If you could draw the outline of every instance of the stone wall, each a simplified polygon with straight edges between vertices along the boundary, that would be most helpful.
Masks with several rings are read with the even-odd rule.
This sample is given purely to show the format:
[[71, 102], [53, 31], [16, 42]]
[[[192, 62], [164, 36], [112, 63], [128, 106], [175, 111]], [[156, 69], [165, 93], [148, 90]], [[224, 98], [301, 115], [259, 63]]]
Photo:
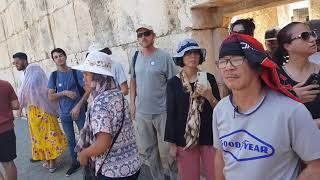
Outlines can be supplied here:
[[320, 19], [320, 0], [309, 0], [309, 8], [310, 6], [309, 14], [309, 18], [312, 19]]
[[110, 47], [114, 54], [120, 58], [116, 59], [123, 65], [127, 72], [129, 68], [128, 62], [129, 58], [137, 48], [135, 29], [141, 24], [149, 24], [153, 26], [158, 37], [156, 45], [167, 50], [172, 54], [177, 45], [178, 41], [186, 37], [190, 37], [192, 24], [191, 19], [191, 6], [200, 2], [192, 0], [164, 0], [160, 1], [156, 0], [56, 0], [1, 0], [0, 7], [0, 52], [1, 56], [0, 71], [0, 79], [4, 79], [9, 81], [16, 86], [19, 78], [19, 73], [12, 64], [12, 56], [15, 52], [22, 51], [27, 53], [31, 63], [40, 63], [48, 74], [56, 68], [51, 59], [50, 52], [53, 48], [58, 47], [65, 49], [68, 55], [68, 64], [71, 66], [77, 64], [84, 59], [86, 53], [89, 45], [93, 42], [97, 42]]
[[[238, 16], [241, 17], [253, 17], [257, 23], [256, 37], [262, 42], [264, 32], [267, 28], [283, 24], [288, 20], [281, 21], [277, 12], [287, 10], [286, 6], [277, 9], [274, 6], [296, 1], [294, 0], [247, 0], [243, 4], [241, 0], [115, 0], [1, 0], [0, 5], [0, 52], [1, 56], [0, 71], [0, 79], [9, 80], [16, 88], [19, 77], [19, 73], [12, 64], [12, 56], [15, 52], [22, 51], [28, 53], [30, 63], [39, 63], [49, 73], [56, 69], [49, 52], [54, 48], [59, 47], [65, 49], [68, 55], [68, 65], [73, 66], [84, 60], [89, 45], [95, 41], [111, 48], [117, 59], [124, 67], [128, 73], [130, 59], [133, 53], [138, 47], [136, 40], [135, 29], [141, 24], [149, 24], [154, 27], [157, 36], [156, 45], [168, 51], [172, 54], [180, 40], [187, 37], [193, 37], [198, 40], [200, 44], [208, 50], [208, 56], [203, 68], [215, 74], [220, 84], [222, 82], [214, 65], [222, 39], [227, 35], [227, 19], [231, 18], [230, 14], [239, 13], [237, 7], [241, 7], [242, 11], [248, 12], [248, 9], [259, 10]], [[310, 0], [311, 6], [318, 7], [318, 0]], [[313, 8], [312, 13], [315, 18], [320, 9]], [[191, 7], [202, 7], [196, 11]], [[287, 15], [282, 12], [283, 16]]]

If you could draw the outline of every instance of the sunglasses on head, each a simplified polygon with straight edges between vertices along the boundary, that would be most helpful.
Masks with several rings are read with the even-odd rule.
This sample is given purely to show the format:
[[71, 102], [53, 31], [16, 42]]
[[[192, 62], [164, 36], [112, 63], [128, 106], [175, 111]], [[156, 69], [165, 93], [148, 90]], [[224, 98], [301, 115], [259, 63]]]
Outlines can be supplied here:
[[146, 37], [150, 36], [153, 32], [154, 31], [148, 30], [150, 31], [140, 32], [142, 33], [137, 33], [137, 37], [139, 38], [142, 38], [143, 36]]
[[297, 39], [301, 39], [305, 41], [309, 40], [311, 36], [315, 38], [317, 38], [317, 35], [315, 31], [312, 31], [308, 32], [303, 32], [299, 35], [298, 36], [291, 39], [290, 42], [291, 42]]

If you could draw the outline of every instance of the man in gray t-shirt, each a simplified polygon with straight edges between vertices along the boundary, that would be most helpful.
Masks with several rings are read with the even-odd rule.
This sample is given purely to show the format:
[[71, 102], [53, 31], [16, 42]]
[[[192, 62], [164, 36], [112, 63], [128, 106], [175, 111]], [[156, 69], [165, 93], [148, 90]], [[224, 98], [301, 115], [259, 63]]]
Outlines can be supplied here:
[[[231, 90], [231, 94], [220, 101], [214, 110], [213, 117], [213, 133], [214, 147], [217, 148], [215, 163], [216, 174], [217, 180], [232, 180], [236, 179], [257, 180], [294, 180], [298, 178], [300, 180], [316, 180], [320, 179], [320, 133], [315, 124], [310, 114], [303, 104], [294, 101], [295, 97], [272, 77], [277, 77], [276, 68], [275, 64], [268, 58], [262, 46], [258, 41], [251, 37], [237, 34], [233, 34], [224, 41], [221, 47], [219, 57], [217, 64], [223, 79], [227, 87]], [[308, 166], [299, 174], [300, 170], [300, 158]]]
[[176, 70], [170, 55], [162, 50], [154, 47], [155, 34], [150, 26], [142, 26], [137, 29], [137, 38], [142, 50], [138, 52], [136, 58], [133, 62], [131, 68], [130, 95], [130, 109], [132, 118], [136, 120], [136, 124], [138, 139], [138, 145], [141, 152], [150, 167], [151, 174], [154, 180], [164, 180], [164, 173], [168, 174], [172, 180], [176, 180], [175, 166], [173, 160], [169, 155], [169, 144], [164, 141], [164, 134], [166, 119], [166, 86], [168, 79], [175, 75], [176, 75]]

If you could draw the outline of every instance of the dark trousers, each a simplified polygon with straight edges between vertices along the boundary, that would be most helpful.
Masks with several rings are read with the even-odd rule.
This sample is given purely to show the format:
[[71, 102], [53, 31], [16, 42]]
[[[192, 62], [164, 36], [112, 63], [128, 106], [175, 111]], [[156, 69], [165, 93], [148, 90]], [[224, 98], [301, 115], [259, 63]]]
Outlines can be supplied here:
[[68, 142], [69, 151], [72, 158], [72, 162], [73, 164], [77, 164], [78, 163], [77, 159], [77, 155], [74, 149], [76, 145], [75, 134], [73, 123], [75, 122], [79, 130], [80, 130], [83, 128], [85, 121], [85, 116], [84, 114], [80, 114], [78, 119], [75, 121], [72, 120], [71, 117], [67, 118], [61, 118], [60, 116], [62, 126], [66, 137]]

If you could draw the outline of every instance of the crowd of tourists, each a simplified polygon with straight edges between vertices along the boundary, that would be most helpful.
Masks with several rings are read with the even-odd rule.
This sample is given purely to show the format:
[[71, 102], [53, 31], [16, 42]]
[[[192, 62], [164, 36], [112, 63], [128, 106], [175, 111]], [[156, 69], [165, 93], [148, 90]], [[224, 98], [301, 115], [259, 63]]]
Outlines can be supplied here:
[[[115, 180], [137, 180], [143, 163], [148, 166], [153, 180], [200, 180], [201, 175], [207, 180], [261, 180], [320, 180], [320, 174], [320, 40], [320, 20], [290, 23], [281, 29], [272, 28], [265, 31], [265, 50], [262, 44], [254, 38], [255, 25], [253, 19], [240, 19], [230, 25], [229, 35], [223, 42], [219, 51], [219, 58], [213, 61], [223, 81], [223, 85], [217, 83], [216, 77], [198, 66], [206, 61], [206, 49], [201, 47], [195, 39], [184, 39], [180, 41], [173, 56], [154, 45], [156, 40], [156, 32], [151, 26], [143, 25], [136, 29], [137, 41], [141, 47], [131, 56], [130, 83], [122, 66], [108, 47], [104, 47], [97, 43], [91, 45], [84, 61], [79, 66], [71, 67], [67, 65], [67, 54], [62, 48], [56, 48], [51, 51], [51, 57], [58, 68], [48, 76], [38, 63], [28, 63], [27, 53], [17, 52], [12, 57], [17, 70], [22, 72], [17, 93], [9, 82], [0, 79], [0, 147], [0, 161], [5, 171], [0, 176], [0, 180], [17, 180], [17, 170], [13, 160], [17, 157], [13, 110], [17, 111], [16, 115], [20, 117], [26, 112], [31, 143], [31, 155], [30, 162], [42, 161], [43, 168], [53, 174], [58, 167], [59, 158], [68, 148], [71, 159], [70, 167], [66, 172], [67, 177], [73, 174], [82, 167], [84, 179]], [[81, 133], [76, 137], [77, 128]]]

